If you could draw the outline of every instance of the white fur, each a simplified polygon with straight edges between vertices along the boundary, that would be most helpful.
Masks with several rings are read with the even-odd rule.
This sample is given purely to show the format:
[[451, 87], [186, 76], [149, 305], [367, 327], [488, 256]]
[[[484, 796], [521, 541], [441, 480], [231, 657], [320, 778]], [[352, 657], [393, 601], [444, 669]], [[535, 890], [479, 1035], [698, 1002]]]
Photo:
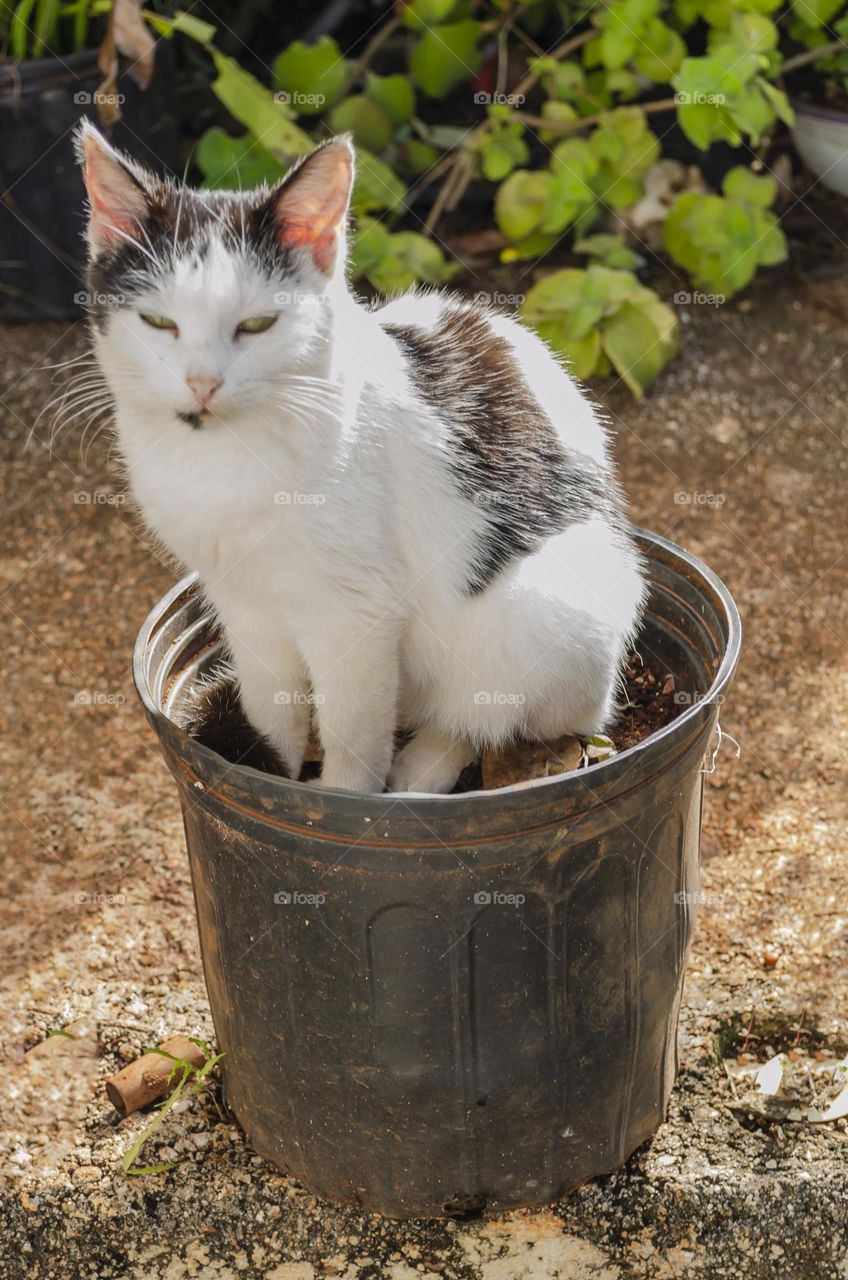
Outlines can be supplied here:
[[[459, 493], [446, 465], [447, 428], [410, 387], [386, 323], [437, 324], [442, 299], [433, 295], [407, 297], [373, 312], [350, 297], [340, 266], [329, 281], [302, 255], [299, 297], [287, 304], [249, 259], [217, 242], [208, 256], [182, 259], [172, 280], [112, 317], [94, 343], [117, 406], [116, 426], [131, 489], [151, 528], [180, 560], [197, 571], [227, 635], [246, 713], [281, 753], [293, 777], [300, 771], [314, 704], [325, 755], [322, 785], [359, 791], [422, 789], [446, 792], [478, 750], [521, 733], [540, 738], [599, 731], [610, 717], [620, 661], [641, 605], [643, 586], [636, 555], [600, 518], [572, 527], [503, 573], [485, 592], [470, 596], [466, 590], [467, 547], [485, 516]], [[604, 461], [606, 434], [593, 409], [539, 339], [510, 319], [492, 316], [492, 328], [512, 344], [529, 383], [567, 445]], [[185, 378], [197, 373], [223, 379], [209, 418], [198, 431], [175, 416], [193, 408]], [[241, 318], [279, 311], [279, 322], [265, 334], [233, 336]], [[179, 337], [145, 326], [137, 310], [166, 315], [179, 325]], [[392, 765], [393, 734], [397, 724], [419, 731]]]

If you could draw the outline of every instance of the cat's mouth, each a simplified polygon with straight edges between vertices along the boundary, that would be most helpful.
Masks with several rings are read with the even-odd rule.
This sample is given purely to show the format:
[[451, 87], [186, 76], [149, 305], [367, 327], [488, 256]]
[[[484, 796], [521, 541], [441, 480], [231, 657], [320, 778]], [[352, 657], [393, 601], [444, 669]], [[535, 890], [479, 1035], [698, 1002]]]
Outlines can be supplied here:
[[196, 430], [200, 430], [204, 422], [211, 416], [209, 410], [194, 411], [178, 412], [176, 417]]

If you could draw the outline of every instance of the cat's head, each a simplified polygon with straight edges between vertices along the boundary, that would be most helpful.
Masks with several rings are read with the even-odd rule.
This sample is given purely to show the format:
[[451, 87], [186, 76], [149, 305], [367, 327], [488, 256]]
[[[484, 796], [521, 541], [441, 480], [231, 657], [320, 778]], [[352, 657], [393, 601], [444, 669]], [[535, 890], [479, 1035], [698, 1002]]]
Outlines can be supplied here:
[[246, 192], [195, 190], [156, 177], [113, 149], [91, 124], [82, 125], [77, 140], [89, 201], [88, 238], [90, 257], [87, 298], [100, 359], [117, 399], [162, 421], [163, 415], [197, 428], [273, 409], [287, 374], [311, 374], [327, 343], [327, 308], [344, 283], [346, 219], [353, 177], [353, 149], [347, 138], [335, 138], [308, 155], [275, 187]]

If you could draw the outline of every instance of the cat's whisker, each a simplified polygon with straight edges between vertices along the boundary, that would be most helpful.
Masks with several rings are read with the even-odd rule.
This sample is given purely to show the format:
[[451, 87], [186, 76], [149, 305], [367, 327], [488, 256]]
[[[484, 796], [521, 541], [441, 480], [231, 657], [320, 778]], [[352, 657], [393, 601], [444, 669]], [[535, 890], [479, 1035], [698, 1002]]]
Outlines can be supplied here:
[[70, 402], [76, 403], [80, 398], [95, 392], [107, 396], [108, 390], [102, 378], [91, 378], [81, 385], [74, 383], [67, 386], [43, 406], [32, 425], [30, 435], [35, 432], [41, 421], [52, 409], [56, 406], [55, 418], [61, 416], [66, 405]]
[[48, 440], [48, 449], [52, 452], [55, 441], [64, 430], [85, 414], [111, 416], [113, 406], [110, 400], [96, 393], [75, 402], [74, 406], [66, 412], [61, 412], [54, 416], [51, 422], [51, 428]]

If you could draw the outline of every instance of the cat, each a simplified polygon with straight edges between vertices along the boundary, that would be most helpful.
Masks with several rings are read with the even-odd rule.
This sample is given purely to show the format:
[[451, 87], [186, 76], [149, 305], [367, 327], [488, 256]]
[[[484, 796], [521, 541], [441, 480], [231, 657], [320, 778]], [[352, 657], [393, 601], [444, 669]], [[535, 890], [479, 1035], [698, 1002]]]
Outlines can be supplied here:
[[[520, 736], [542, 741], [601, 732], [612, 719], [622, 660], [639, 622], [646, 587], [599, 414], [541, 339], [515, 320], [448, 292], [414, 292], [374, 307], [355, 298], [346, 280], [346, 225], [356, 158], [348, 137], [333, 137], [296, 164], [276, 186], [247, 191], [195, 190], [155, 177], [114, 149], [86, 122], [77, 137], [88, 197], [89, 311], [94, 350], [114, 404], [116, 436], [132, 493], [149, 527], [174, 556], [196, 572], [223, 629], [247, 717], [298, 779], [314, 711], [324, 755], [320, 786], [357, 792], [448, 792], [477, 753]], [[395, 729], [412, 734], [393, 760]]]

